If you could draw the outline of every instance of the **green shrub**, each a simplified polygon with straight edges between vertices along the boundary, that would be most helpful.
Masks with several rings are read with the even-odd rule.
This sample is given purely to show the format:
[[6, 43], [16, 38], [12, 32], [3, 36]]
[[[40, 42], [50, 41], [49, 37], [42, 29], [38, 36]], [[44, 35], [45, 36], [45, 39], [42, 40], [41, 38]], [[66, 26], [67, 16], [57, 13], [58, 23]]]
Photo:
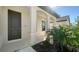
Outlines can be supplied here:
[[[59, 41], [62, 45], [68, 45], [74, 48], [79, 48], [79, 25], [78, 27], [79, 24], [74, 25], [76, 26], [72, 25], [66, 25], [57, 27], [53, 27], [52, 32], [51, 30], [50, 35], [53, 35], [54, 39]], [[79, 23], [79, 22], [78, 21], [78, 23]]]

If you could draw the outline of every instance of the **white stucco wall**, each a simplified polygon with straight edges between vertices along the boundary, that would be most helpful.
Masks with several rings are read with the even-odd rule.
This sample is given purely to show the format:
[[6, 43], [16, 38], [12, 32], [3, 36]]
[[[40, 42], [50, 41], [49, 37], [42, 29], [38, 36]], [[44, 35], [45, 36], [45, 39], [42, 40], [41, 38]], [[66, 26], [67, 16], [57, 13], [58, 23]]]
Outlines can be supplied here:
[[[45, 15], [49, 15], [44, 17], [48, 17], [45, 19], [47, 21], [46, 30], [48, 28], [48, 24], [49, 16], [50, 16], [46, 11], [42, 10], [41, 9], [37, 7], [31, 6], [30, 7], [28, 6], [24, 7], [26, 6], [5, 6], [1, 7], [0, 5], [0, 48], [1, 46], [0, 51], [8, 52], [9, 50], [9, 52], [12, 51], [13, 51], [24, 48], [25, 47], [31, 46], [35, 44], [44, 40], [45, 32], [46, 31], [42, 31], [42, 25], [40, 17], [38, 17], [37, 12], [37, 10], [39, 10], [45, 13]], [[20, 32], [22, 32], [21, 36], [22, 34], [22, 38], [20, 39], [9, 41], [8, 40], [8, 9], [19, 12], [22, 14], [21, 18], [22, 24], [21, 22], [22, 31]], [[43, 16], [43, 14], [39, 14], [42, 16]]]
[[[39, 8], [38, 7], [34, 7], [32, 6], [30, 10], [31, 10], [31, 14], [30, 12], [31, 16], [31, 45], [35, 45], [35, 44], [40, 42], [43, 41], [44, 35], [45, 35], [45, 31], [42, 31], [42, 25], [40, 17], [39, 18], [38, 12]], [[39, 14], [43, 16], [41, 13]]]
[[2, 7], [0, 7], [0, 48], [1, 48], [3, 43], [2, 34]]
[[[39, 16], [39, 14], [37, 15], [37, 21], [36, 21], [36, 38], [38, 39], [36, 41], [40, 42], [44, 40], [44, 37], [45, 37], [45, 31], [47, 31], [45, 30], [45, 31], [42, 31], [42, 21], [46, 21], [46, 19], [45, 18], [41, 18], [41, 16]], [[42, 14], [41, 15], [42, 15]]]
[[[11, 8], [10, 6], [2, 7], [2, 8], [0, 7], [0, 15], [2, 15], [2, 16], [0, 16], [0, 17], [2, 17], [2, 21], [1, 21], [1, 19], [0, 20], [1, 22], [2, 22], [2, 26], [1, 23], [0, 24], [1, 25], [0, 28], [2, 28], [2, 30], [0, 29], [0, 32], [2, 32], [2, 37], [3, 39], [2, 39], [3, 40], [3, 45], [2, 45], [2, 48], [0, 49], [0, 51], [14, 51], [14, 50], [21, 49], [21, 48], [27, 47], [27, 46], [30, 46], [30, 31], [31, 31], [31, 24], [30, 23], [31, 23], [31, 20], [30, 20], [30, 10], [29, 10], [29, 7], [20, 7], [20, 6], [16, 6], [16, 7], [15, 6], [14, 7], [12, 6]], [[23, 27], [21, 29], [22, 30], [22, 38], [21, 39], [13, 40], [12, 41], [8, 41], [8, 9], [10, 9], [10, 10], [14, 10], [14, 11], [21, 12], [22, 16], [21, 16], [22, 19], [21, 20], [22, 21], [21, 27]], [[1, 41], [0, 41], [1, 44]], [[3, 9], [1, 10], [1, 9]], [[1, 38], [0, 38], [1, 39]]]
[[[54, 17], [45, 11], [40, 9], [38, 9], [37, 13], [37, 17], [36, 21], [37, 19], [36, 24], [36, 36], [37, 40], [36, 41], [40, 42], [45, 40], [46, 34], [46, 32], [49, 28], [50, 30], [50, 17], [53, 17], [54, 19]], [[45, 21], [45, 31], [42, 31], [42, 21]]]

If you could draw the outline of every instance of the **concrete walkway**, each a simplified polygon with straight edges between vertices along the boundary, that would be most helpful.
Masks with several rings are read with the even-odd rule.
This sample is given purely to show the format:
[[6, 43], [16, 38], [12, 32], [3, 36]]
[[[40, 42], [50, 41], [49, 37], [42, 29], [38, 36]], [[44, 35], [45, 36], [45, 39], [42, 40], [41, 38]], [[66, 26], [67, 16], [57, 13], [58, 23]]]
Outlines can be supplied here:
[[22, 49], [17, 52], [36, 52], [32, 47], [29, 47]]
[[28, 47], [21, 49], [15, 52], [37, 52], [31, 47]]

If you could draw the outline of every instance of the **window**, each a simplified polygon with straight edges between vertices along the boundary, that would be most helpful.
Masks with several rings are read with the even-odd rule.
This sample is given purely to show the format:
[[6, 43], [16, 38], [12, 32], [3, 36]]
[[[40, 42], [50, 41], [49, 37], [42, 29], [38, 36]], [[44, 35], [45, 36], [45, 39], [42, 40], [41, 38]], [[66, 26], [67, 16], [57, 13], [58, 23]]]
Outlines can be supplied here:
[[9, 10], [8, 11], [8, 40], [10, 41], [11, 40], [20, 39], [21, 37], [21, 13], [15, 11]]
[[45, 31], [45, 21], [42, 21], [42, 31]]

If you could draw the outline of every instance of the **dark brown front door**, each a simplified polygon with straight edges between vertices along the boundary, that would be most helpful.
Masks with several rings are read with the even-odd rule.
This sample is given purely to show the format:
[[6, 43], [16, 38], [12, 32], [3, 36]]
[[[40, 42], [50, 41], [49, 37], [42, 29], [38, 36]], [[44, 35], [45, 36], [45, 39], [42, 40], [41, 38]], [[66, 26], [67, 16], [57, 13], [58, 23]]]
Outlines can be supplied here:
[[13, 40], [22, 38], [21, 37], [21, 13], [10, 10], [8, 10], [8, 40]]

